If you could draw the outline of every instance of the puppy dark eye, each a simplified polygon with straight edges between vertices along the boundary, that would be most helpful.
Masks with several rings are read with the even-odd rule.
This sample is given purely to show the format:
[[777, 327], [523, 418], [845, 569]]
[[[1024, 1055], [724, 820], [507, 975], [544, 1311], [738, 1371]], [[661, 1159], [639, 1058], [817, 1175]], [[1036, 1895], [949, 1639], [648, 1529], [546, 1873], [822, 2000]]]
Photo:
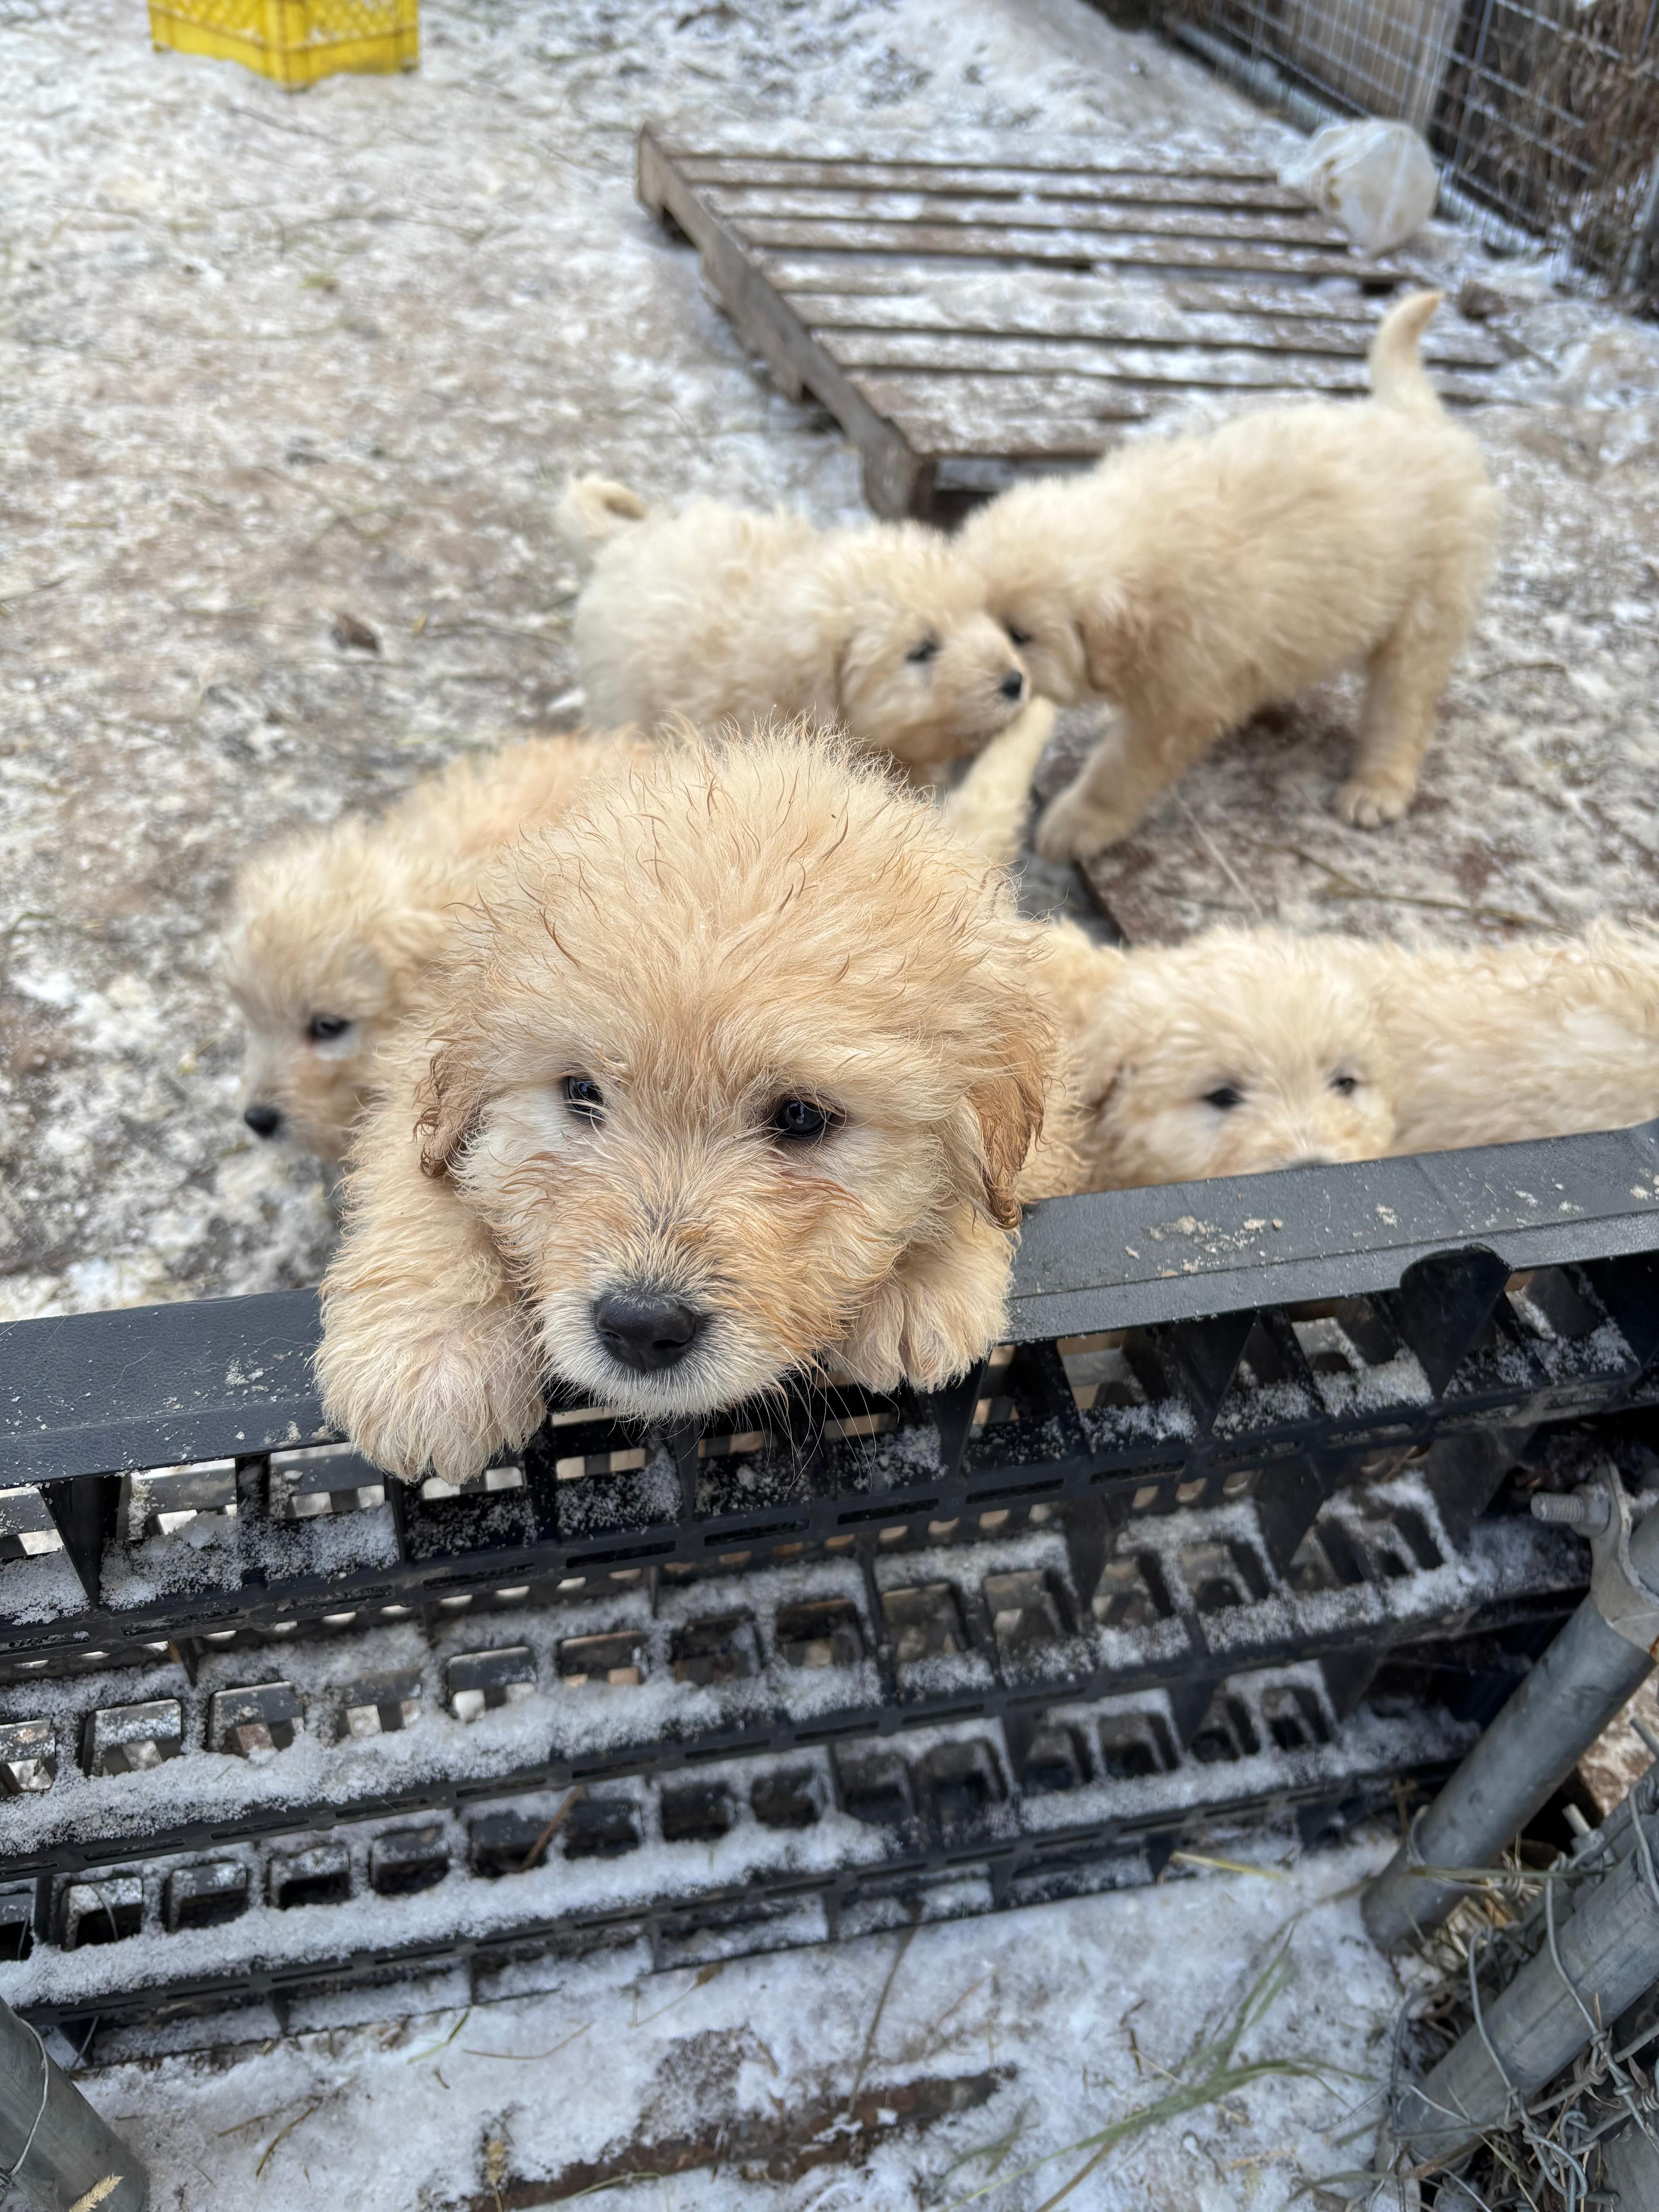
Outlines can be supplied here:
[[930, 636], [911, 648], [906, 655], [908, 662], [914, 664], [926, 664], [936, 657], [940, 649], [939, 640]]
[[563, 1100], [574, 1115], [592, 1123], [599, 1122], [603, 1116], [604, 1097], [599, 1085], [592, 1079], [581, 1075], [570, 1075], [562, 1079], [561, 1089]]
[[1347, 1097], [1352, 1096], [1358, 1087], [1359, 1079], [1350, 1073], [1340, 1073], [1331, 1078], [1330, 1088], [1340, 1096]]
[[1025, 647], [1034, 642], [1033, 635], [1012, 622], [1008, 622], [1003, 625], [1012, 644], [1017, 648]]
[[319, 1014], [311, 1018], [307, 1024], [306, 1035], [309, 1041], [319, 1042], [338, 1038], [354, 1025], [349, 1018], [327, 1014]]
[[787, 1098], [778, 1102], [771, 1113], [769, 1127], [774, 1134], [788, 1143], [815, 1143], [841, 1122], [841, 1115], [812, 1101], [800, 1098]]
[[1204, 1096], [1203, 1102], [1223, 1112], [1231, 1111], [1243, 1103], [1243, 1093], [1232, 1085], [1223, 1085]]

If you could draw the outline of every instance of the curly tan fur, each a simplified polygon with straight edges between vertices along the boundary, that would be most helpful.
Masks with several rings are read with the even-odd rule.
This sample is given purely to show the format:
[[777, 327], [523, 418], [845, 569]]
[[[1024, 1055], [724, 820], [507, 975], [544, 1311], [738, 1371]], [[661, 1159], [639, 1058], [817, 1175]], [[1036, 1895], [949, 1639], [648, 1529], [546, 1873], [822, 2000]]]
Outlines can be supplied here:
[[248, 1029], [241, 1102], [280, 1115], [278, 1128], [301, 1148], [333, 1161], [343, 1156], [353, 1121], [368, 1094], [378, 1045], [409, 1010], [417, 978], [436, 957], [455, 904], [470, 895], [483, 864], [525, 826], [557, 819], [594, 774], [644, 750], [646, 742], [626, 732], [606, 737], [558, 736], [520, 742], [482, 757], [466, 757], [421, 782], [382, 817], [351, 816], [254, 854], [239, 872], [222, 960], [224, 979]]
[[1020, 647], [1037, 691], [1064, 703], [1095, 695], [1116, 702], [1116, 726], [1039, 824], [1037, 848], [1050, 860], [1089, 856], [1130, 834], [1156, 797], [1250, 714], [1354, 664], [1365, 669], [1365, 696], [1352, 772], [1336, 802], [1346, 820], [1369, 828], [1398, 818], [1409, 806], [1450, 664], [1471, 628], [1491, 560], [1499, 506], [1474, 437], [1446, 417], [1418, 360], [1418, 337], [1441, 295], [1423, 292], [1400, 303], [1382, 323], [1373, 349], [1370, 402], [1311, 404], [1251, 413], [1207, 434], [1149, 440], [1115, 453], [1086, 477], [1020, 484], [967, 519], [960, 552], [982, 571], [990, 605]]
[[[986, 1352], [1001, 1329], [1021, 1173], [1040, 1129], [1054, 1053], [1045, 932], [1017, 918], [1005, 881], [955, 838], [939, 814], [836, 740], [793, 730], [726, 744], [688, 738], [619, 778], [596, 782], [558, 826], [526, 837], [488, 872], [430, 982], [423, 1011], [387, 1051], [386, 1097], [367, 1114], [351, 1157], [346, 1239], [326, 1281], [320, 1373], [331, 1419], [393, 1473], [466, 1475], [539, 1418], [544, 1370], [638, 1418], [691, 1418], [772, 1389], [787, 1373], [830, 1367], [872, 1387], [943, 1383]], [[699, 1333], [677, 1363], [642, 1374], [616, 1358], [598, 1331], [594, 1301], [608, 1293], [667, 1295], [696, 1313]], [[786, 1142], [773, 1119], [788, 1100], [809, 1101], [831, 1117], [816, 1142]]]
[[731, 716], [746, 726], [793, 714], [843, 726], [861, 746], [887, 753], [915, 772], [977, 751], [1015, 718], [1025, 694], [1025, 672], [1003, 629], [988, 614], [982, 582], [939, 534], [917, 523], [873, 523], [860, 529], [821, 532], [798, 514], [744, 510], [702, 498], [674, 517], [649, 511], [628, 488], [584, 477], [569, 487], [558, 517], [567, 539], [593, 569], [574, 610], [573, 633], [591, 716], [658, 728], [678, 715], [705, 726]]

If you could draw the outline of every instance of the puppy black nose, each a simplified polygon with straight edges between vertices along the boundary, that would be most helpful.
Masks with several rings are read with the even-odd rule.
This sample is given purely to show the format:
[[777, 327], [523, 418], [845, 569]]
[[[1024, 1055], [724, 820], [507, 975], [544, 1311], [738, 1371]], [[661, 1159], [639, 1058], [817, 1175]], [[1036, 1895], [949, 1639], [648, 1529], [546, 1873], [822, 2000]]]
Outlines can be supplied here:
[[999, 687], [1000, 695], [1012, 702], [1018, 702], [1023, 697], [1025, 689], [1025, 678], [1020, 671], [1010, 670], [1005, 676]]
[[1284, 1164], [1288, 1168], [1322, 1167], [1334, 1164], [1331, 1157], [1326, 1153], [1308, 1152], [1287, 1159]]
[[606, 1291], [594, 1301], [592, 1310], [595, 1328], [606, 1351], [623, 1364], [641, 1373], [672, 1367], [684, 1355], [700, 1331], [704, 1316], [681, 1300], [666, 1294], [647, 1291]]
[[243, 1114], [245, 1123], [262, 1139], [274, 1138], [282, 1126], [283, 1116], [279, 1109], [267, 1103], [257, 1103], [246, 1106]]

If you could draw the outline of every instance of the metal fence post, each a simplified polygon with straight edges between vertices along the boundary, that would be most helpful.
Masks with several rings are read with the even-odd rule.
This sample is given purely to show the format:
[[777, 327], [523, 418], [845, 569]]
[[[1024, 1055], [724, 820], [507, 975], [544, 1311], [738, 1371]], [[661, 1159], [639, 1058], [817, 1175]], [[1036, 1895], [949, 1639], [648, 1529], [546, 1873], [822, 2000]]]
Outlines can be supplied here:
[[1418, 2160], [1445, 2157], [1485, 2131], [1502, 2126], [1517, 2102], [1535, 2096], [1659, 1979], [1659, 1878], [1651, 1849], [1659, 1825], [1638, 1801], [1647, 1787], [1642, 1783], [1632, 1796], [1632, 1848], [1550, 1932], [1546, 1946], [1522, 1967], [1506, 1988], [1480, 2008], [1476, 2021], [1425, 2080], [1401, 2091], [1390, 2127], [1391, 2136]]
[[149, 2200], [149, 2177], [143, 2164], [113, 2132], [47, 2054], [35, 2032], [0, 2000], [0, 2178], [9, 2179], [43, 2212], [75, 2212], [83, 2205], [98, 2212], [143, 2212]]
[[[1631, 1639], [1629, 1617], [1613, 1626], [1607, 1615], [1616, 1602], [1600, 1575], [1595, 1586], [1437, 1797], [1414, 1823], [1407, 1841], [1367, 1891], [1362, 1909], [1367, 1929], [1381, 1948], [1394, 1949], [1442, 1922], [1465, 1893], [1465, 1885], [1428, 1870], [1487, 1866], [1571, 1773], [1583, 1753], [1653, 1671], [1654, 1654]], [[1629, 1536], [1620, 1557], [1640, 1583], [1659, 1591], [1659, 1512], [1651, 1512]], [[1624, 1510], [1618, 1476], [1609, 1472], [1602, 1494]]]

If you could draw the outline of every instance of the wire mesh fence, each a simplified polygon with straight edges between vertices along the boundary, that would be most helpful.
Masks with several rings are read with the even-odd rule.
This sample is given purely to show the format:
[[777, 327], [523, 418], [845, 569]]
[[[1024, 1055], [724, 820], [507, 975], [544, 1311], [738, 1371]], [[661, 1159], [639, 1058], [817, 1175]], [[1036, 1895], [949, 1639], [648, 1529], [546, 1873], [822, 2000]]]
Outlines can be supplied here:
[[1285, 105], [1304, 122], [1363, 114], [1403, 119], [1425, 135], [1442, 169], [1443, 197], [1494, 245], [1512, 247], [1539, 241], [1561, 251], [1564, 276], [1659, 305], [1659, 0], [1164, 0], [1164, 28]]

